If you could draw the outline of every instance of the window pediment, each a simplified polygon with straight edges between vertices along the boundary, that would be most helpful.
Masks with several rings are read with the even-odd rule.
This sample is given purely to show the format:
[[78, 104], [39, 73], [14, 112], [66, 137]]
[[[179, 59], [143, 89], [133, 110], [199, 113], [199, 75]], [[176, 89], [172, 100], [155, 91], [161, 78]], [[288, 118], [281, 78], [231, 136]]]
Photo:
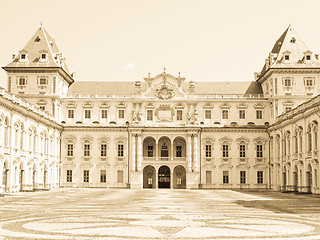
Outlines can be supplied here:
[[98, 106], [101, 108], [109, 108], [111, 106], [109, 104], [105, 103], [102, 104]]
[[239, 109], [244, 109], [248, 108], [248, 105], [246, 104], [238, 104], [237, 107]]
[[262, 104], [255, 104], [254, 107], [256, 109], [264, 109], [265, 106]]
[[68, 108], [76, 108], [77, 105], [74, 103], [70, 103], [65, 106]]
[[85, 103], [84, 105], [83, 103], [83, 108], [92, 108], [93, 106], [93, 104], [89, 103]]
[[202, 107], [205, 109], [212, 109], [214, 106], [210, 104], [207, 104]]
[[226, 103], [222, 104], [220, 106], [221, 109], [230, 109], [231, 107], [231, 105]]
[[118, 108], [126, 108], [128, 106], [123, 103], [121, 103], [115, 106]]

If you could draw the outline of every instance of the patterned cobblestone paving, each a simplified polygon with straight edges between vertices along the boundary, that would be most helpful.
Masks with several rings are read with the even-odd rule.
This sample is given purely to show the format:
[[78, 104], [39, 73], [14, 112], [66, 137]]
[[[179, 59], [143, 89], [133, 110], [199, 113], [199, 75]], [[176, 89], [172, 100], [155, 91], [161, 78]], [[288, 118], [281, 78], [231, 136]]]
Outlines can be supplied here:
[[119, 190], [111, 189], [56, 189], [48, 192], [17, 193], [0, 198], [0, 238], [7, 239], [243, 239], [320, 239], [320, 196], [286, 194], [271, 192], [241, 192], [226, 190], [137, 190], [123, 189]]

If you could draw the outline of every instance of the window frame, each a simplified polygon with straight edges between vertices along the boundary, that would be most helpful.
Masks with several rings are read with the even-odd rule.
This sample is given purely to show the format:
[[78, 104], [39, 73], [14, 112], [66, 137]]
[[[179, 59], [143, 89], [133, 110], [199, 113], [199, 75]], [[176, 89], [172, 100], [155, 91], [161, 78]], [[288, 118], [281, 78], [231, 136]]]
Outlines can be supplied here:
[[240, 184], [246, 184], [246, 171], [240, 171]]
[[90, 171], [88, 170], [83, 170], [83, 182], [85, 183], [89, 183], [90, 181]]

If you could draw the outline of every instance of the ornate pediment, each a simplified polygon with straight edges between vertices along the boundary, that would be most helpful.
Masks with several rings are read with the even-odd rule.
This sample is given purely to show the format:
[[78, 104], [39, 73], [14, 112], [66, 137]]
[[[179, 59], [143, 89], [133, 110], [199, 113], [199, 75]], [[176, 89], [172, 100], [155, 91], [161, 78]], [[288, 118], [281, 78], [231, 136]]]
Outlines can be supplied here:
[[170, 88], [168, 84], [164, 83], [156, 90], [157, 94], [157, 96], [160, 100], [161, 99], [165, 100], [170, 99], [174, 96], [174, 92], [173, 89]]

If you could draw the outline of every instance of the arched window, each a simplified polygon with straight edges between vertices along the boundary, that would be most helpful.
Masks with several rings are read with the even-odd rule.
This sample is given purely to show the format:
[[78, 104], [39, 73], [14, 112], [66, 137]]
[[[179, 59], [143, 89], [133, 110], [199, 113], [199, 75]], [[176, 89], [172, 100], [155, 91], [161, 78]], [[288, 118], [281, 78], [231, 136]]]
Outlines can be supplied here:
[[291, 153], [290, 149], [291, 147], [290, 135], [291, 137], [290, 132], [291, 131], [287, 131], [286, 134], [286, 138], [287, 144], [286, 145], [287, 149], [286, 153], [287, 151], [287, 155], [290, 155]]
[[258, 141], [256, 147], [256, 157], [258, 158], [262, 158], [263, 156], [263, 143], [262, 141]]
[[312, 129], [310, 124], [309, 123], [307, 134], [307, 143], [308, 149], [307, 149], [309, 153], [312, 151]]
[[313, 131], [313, 137], [314, 145], [313, 143], [314, 149], [314, 150], [318, 150], [318, 145], [317, 147], [318, 141], [318, 123], [319, 122], [315, 121], [313, 123], [313, 129], [312, 127]]
[[83, 146], [84, 150], [84, 156], [90, 156], [90, 151], [91, 145], [89, 140], [88, 139], [84, 141], [84, 148]]
[[71, 157], [74, 156], [74, 143], [72, 139], [69, 139], [67, 142], [67, 156]]
[[245, 141], [241, 141], [239, 145], [239, 157], [241, 158], [245, 158], [246, 156], [246, 143]]
[[222, 157], [224, 158], [228, 158], [229, 156], [229, 152], [230, 148], [229, 147], [229, 143], [228, 141], [224, 141], [222, 147]]
[[24, 146], [24, 137], [25, 131], [24, 130], [24, 126], [25, 125], [21, 124], [21, 131], [20, 135], [21, 133], [20, 138], [20, 149], [22, 150]]
[[102, 141], [101, 139], [100, 148], [100, 153], [101, 157], [106, 157], [107, 155], [107, 142], [104, 138]]
[[8, 139], [9, 141], [9, 122], [8, 117], [5, 117], [4, 128], [4, 145], [7, 147], [9, 144]]

